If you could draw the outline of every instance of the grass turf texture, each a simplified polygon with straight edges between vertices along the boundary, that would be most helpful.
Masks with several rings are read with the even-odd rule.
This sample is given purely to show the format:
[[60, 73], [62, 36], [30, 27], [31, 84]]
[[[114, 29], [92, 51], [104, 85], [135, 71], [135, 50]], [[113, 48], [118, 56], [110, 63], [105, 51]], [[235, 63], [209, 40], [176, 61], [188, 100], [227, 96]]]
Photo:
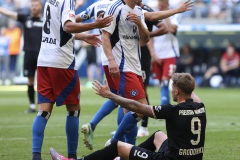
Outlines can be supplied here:
[[[205, 104], [207, 113], [207, 125], [205, 145], [204, 159], [209, 160], [222, 160], [220, 159], [236, 160], [240, 159], [240, 106], [240, 88], [223, 89], [197, 88], [196, 92], [201, 98]], [[3, 160], [15, 159], [22, 160], [27, 160], [31, 159], [31, 129], [35, 114], [27, 114], [23, 112], [28, 108], [28, 101], [26, 92], [27, 88], [26, 86], [7, 86], [9, 87], [0, 86], [0, 159]], [[65, 124], [66, 114], [65, 107], [55, 107], [46, 128], [44, 141], [42, 151], [42, 156], [43, 160], [50, 160], [49, 152], [49, 148], [53, 147], [58, 151], [64, 155], [67, 155], [65, 129]], [[85, 123], [89, 122], [93, 116], [105, 99], [95, 95], [93, 90], [82, 87], [81, 100], [81, 108], [80, 127]], [[95, 131], [94, 138], [94, 151], [103, 147], [106, 141], [111, 137], [110, 132], [116, 130], [116, 120], [117, 110], [116, 110], [101, 122], [100, 122]], [[159, 104], [159, 90], [156, 86], [155, 88], [149, 88], [148, 91], [150, 102], [153, 106]], [[149, 119], [149, 129], [151, 133], [158, 129], [165, 131], [165, 126], [164, 121]], [[82, 134], [79, 129], [79, 139], [78, 156], [83, 156], [92, 152], [92, 151], [86, 149], [82, 142]], [[145, 137], [136, 139], [138, 144], [145, 139]]]

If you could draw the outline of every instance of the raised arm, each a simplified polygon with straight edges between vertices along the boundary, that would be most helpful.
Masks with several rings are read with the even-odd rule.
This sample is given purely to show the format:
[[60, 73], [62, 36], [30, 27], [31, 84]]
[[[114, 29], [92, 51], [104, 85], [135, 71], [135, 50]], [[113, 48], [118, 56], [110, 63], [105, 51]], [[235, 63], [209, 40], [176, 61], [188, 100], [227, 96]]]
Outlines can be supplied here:
[[17, 12], [11, 11], [8, 10], [2, 7], [0, 7], [0, 13], [5, 15], [6, 16], [15, 20], [17, 20], [17, 16], [18, 16]]
[[199, 103], [203, 101], [193, 92], [192, 91], [191, 98], [194, 100], [192, 101]]
[[167, 18], [175, 14], [184, 12], [192, 9], [190, 8], [193, 6], [193, 2], [189, 0], [188, 1], [182, 2], [179, 6], [179, 7], [172, 9], [164, 11], [150, 12], [145, 12], [145, 19], [149, 21], [155, 21]]
[[93, 83], [93, 88], [96, 92], [95, 93], [105, 98], [109, 98], [110, 99], [121, 106], [122, 107], [134, 112], [142, 114], [146, 116], [154, 118], [155, 117], [152, 111], [152, 107], [148, 105], [137, 102], [137, 101], [125, 98], [122, 97], [112, 93], [113, 92], [110, 92], [109, 88], [106, 81], [104, 86], [99, 82], [95, 80]]

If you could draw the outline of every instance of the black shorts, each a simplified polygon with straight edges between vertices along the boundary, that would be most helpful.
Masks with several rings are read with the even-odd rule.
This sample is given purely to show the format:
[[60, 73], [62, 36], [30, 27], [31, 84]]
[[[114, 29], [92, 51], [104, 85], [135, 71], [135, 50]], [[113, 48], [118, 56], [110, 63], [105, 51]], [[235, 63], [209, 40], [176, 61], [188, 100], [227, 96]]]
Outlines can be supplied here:
[[166, 159], [165, 155], [168, 150], [168, 140], [165, 140], [162, 144], [158, 152], [153, 152], [146, 149], [135, 146], [133, 146], [130, 152], [129, 159], [132, 160], [166, 160]]
[[148, 85], [151, 72], [150, 67], [151, 69], [151, 57], [150, 52], [147, 46], [143, 46], [145, 47], [141, 47], [141, 67], [142, 73], [144, 84], [144, 86], [147, 86]]
[[86, 49], [87, 57], [86, 55], [88, 65], [93, 64], [97, 64], [97, 63], [96, 48], [93, 46], [87, 46]]
[[24, 77], [31, 77], [33, 76], [34, 78], [36, 70], [37, 66], [38, 53], [30, 52], [25, 52], [24, 57], [24, 69], [23, 73]]

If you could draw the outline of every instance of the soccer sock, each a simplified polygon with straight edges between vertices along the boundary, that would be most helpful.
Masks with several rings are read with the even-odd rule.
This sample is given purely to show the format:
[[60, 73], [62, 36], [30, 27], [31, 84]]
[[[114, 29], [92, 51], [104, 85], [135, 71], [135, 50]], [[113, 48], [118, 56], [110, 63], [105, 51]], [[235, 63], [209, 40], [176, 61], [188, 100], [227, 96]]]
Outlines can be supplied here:
[[51, 114], [51, 113], [43, 111], [38, 111], [38, 113], [33, 123], [32, 130], [32, 152], [35, 153], [41, 153], [41, 151], [44, 135], [44, 131], [48, 120]]
[[150, 136], [147, 140], [143, 142], [139, 145], [137, 146], [139, 147], [147, 149], [151, 151], [155, 151], [156, 149], [155, 145], [154, 144], [154, 140], [155, 134], [156, 132]]
[[133, 129], [126, 133], [125, 138], [125, 142], [130, 144], [135, 145], [136, 143], [136, 139], [138, 130], [137, 123], [133, 128]]
[[143, 127], [147, 127], [148, 125], [148, 118], [149, 117], [145, 116], [142, 118], [141, 125]]
[[161, 103], [159, 104], [165, 105], [170, 103], [169, 96], [169, 95], [168, 80], [163, 80], [161, 86]]
[[113, 136], [113, 140], [122, 140], [122, 139], [126, 133], [128, 131], [132, 130], [140, 119], [136, 114], [137, 113], [129, 112], [123, 117], [123, 118], [119, 126], [118, 125], [118, 129], [116, 131], [115, 135]]
[[67, 138], [67, 142], [68, 154], [68, 158], [75, 158], [77, 157], [76, 153], [78, 145], [78, 140], [79, 134], [78, 129], [79, 131], [79, 116], [80, 112], [79, 110], [77, 111], [69, 111], [66, 120], [66, 129], [65, 127]]
[[90, 123], [91, 125], [92, 130], [94, 131], [96, 127], [96, 126], [102, 119], [113, 111], [117, 106], [113, 101], [109, 100], [107, 100], [101, 107], [97, 112], [92, 119]]
[[118, 110], [117, 123], [119, 126], [124, 116], [124, 112], [122, 107], [119, 107]]
[[30, 103], [31, 104], [35, 104], [35, 97], [34, 99], [35, 96], [34, 85], [28, 85], [28, 96]]
[[109, 146], [108, 146], [89, 155], [81, 159], [86, 160], [108, 160], [116, 158], [118, 155], [117, 141], [112, 142]]

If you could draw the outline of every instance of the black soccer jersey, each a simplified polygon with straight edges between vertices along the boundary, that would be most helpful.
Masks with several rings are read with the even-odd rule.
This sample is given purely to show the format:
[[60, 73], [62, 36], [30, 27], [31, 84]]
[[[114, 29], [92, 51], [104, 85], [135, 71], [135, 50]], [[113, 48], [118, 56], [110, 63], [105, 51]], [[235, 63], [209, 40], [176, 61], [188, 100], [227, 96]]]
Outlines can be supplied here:
[[171, 105], [153, 106], [153, 110], [157, 119], [166, 119], [166, 125], [168, 140], [168, 144], [169, 152], [167, 152], [165, 156], [169, 159], [174, 159], [178, 160], [185, 159], [198, 160], [202, 160], [204, 149], [205, 132], [206, 124], [206, 119], [205, 108], [203, 103], [195, 103], [191, 98], [185, 102], [175, 105]]
[[[151, 56], [149, 51], [145, 52], [142, 52], [146, 50], [142, 49], [141, 50], [141, 61], [142, 69], [144, 69], [149, 68], [150, 70], [151, 60]], [[159, 21], [156, 21], [152, 22], [145, 19], [145, 22], [149, 31], [152, 32], [153, 28], [153, 25], [157, 25], [158, 22], [159, 24]], [[146, 5], [141, 6], [142, 9], [148, 12], [153, 12], [154, 10], [148, 6]]]
[[26, 52], [40, 53], [39, 52], [41, 44], [42, 36], [42, 29], [43, 23], [42, 18], [37, 17], [33, 17], [29, 15], [20, 14], [19, 12], [17, 20], [23, 24], [24, 32], [24, 45], [23, 50]]

